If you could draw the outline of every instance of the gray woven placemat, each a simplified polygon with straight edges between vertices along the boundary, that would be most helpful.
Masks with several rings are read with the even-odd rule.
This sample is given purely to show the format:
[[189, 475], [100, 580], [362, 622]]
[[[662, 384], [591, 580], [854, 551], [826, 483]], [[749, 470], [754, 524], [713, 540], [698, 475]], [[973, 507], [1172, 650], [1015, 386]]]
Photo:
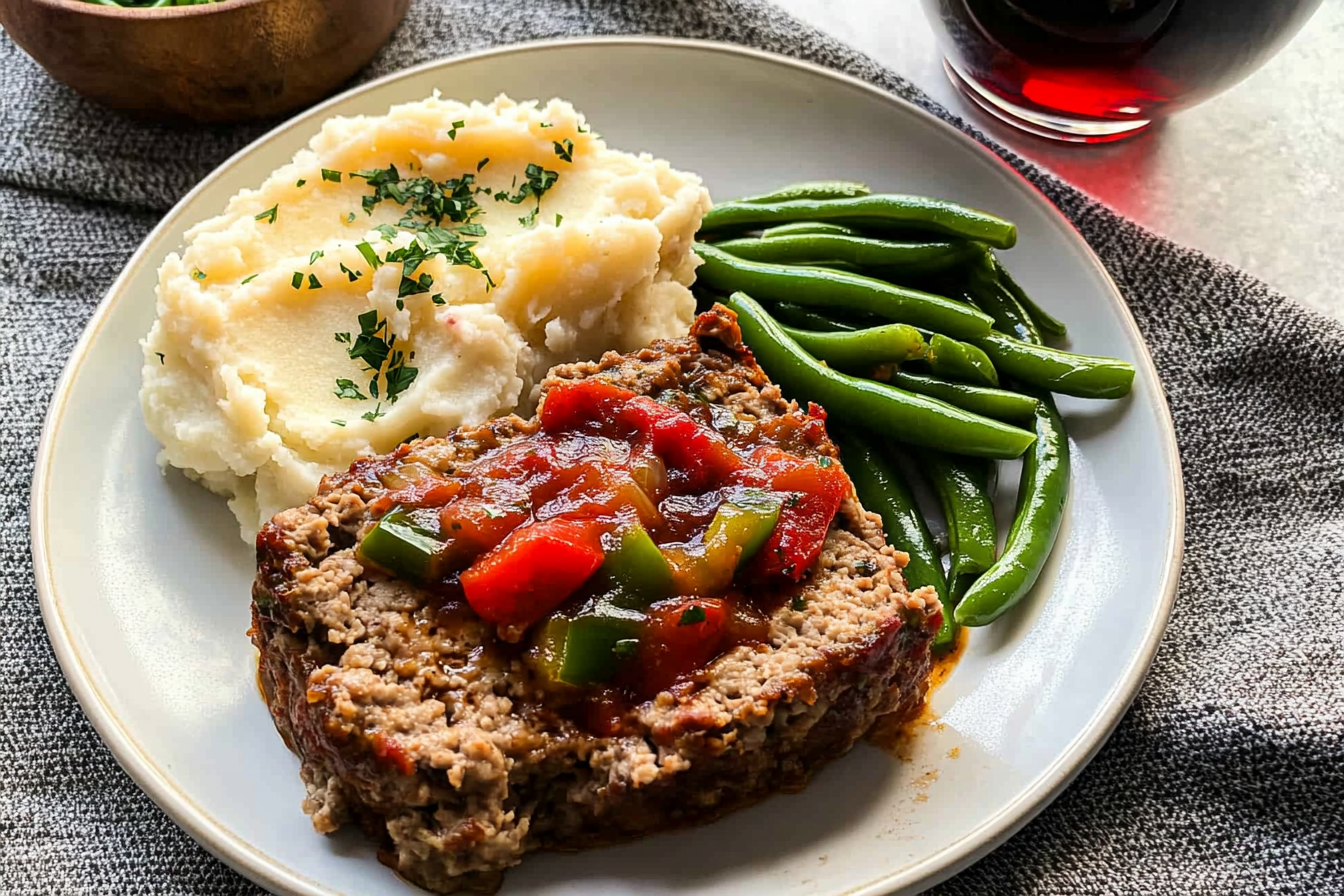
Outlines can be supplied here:
[[[1042, 893], [1344, 893], [1344, 328], [1296, 305], [1245, 274], [1146, 232], [1049, 176], [1004, 153], [1074, 221], [1114, 275], [1152, 348], [1175, 418], [1186, 477], [1188, 521], [1184, 575], [1171, 625], [1150, 677], [1116, 735], [1066, 793], [1007, 845], [938, 889], [939, 894]], [[61, 367], [88, 316], [136, 245], [179, 195], [264, 128], [164, 129], [128, 121], [73, 97], [0, 35], [0, 549], [0, 894], [257, 894], [259, 890], [202, 851], [139, 791], [104, 748], [65, 685], [46, 639], [35, 595], [27, 529], [29, 484], [41, 419]], [[905, 80], [756, 0], [416, 0], [409, 18], [363, 78], [429, 59], [488, 45], [562, 35], [647, 32], [738, 42], [803, 57], [854, 74], [949, 118]]]

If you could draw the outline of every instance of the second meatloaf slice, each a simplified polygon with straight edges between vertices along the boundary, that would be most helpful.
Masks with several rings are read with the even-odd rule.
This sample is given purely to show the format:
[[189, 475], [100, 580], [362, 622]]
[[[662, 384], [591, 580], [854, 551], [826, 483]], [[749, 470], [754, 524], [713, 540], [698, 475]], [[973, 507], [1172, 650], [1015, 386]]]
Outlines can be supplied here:
[[[262, 680], [277, 729], [300, 758], [308, 795], [303, 807], [319, 832], [358, 822], [382, 843], [382, 861], [431, 891], [493, 889], [504, 871], [534, 849], [587, 847], [710, 820], [781, 790], [800, 789], [819, 766], [845, 753], [880, 714], [910, 712], [922, 701], [940, 610], [931, 592], [907, 593], [900, 573], [905, 557], [885, 545], [879, 520], [849, 496], [832, 523], [816, 566], [769, 617], [766, 638], [731, 648], [690, 681], [622, 710], [620, 718], [598, 730], [556, 709], [515, 647], [460, 603], [362, 567], [354, 548], [373, 522], [368, 505], [387, 493], [389, 464], [415, 462], [443, 474], [501, 444], [533, 435], [537, 423], [513, 417], [405, 445], [392, 458], [360, 460], [345, 476], [329, 478], [309, 505], [278, 514], [259, 536], [253, 638], [261, 654]], [[755, 365], [729, 312], [703, 314], [688, 339], [660, 342], [638, 352], [554, 369], [546, 384], [595, 376], [651, 396], [672, 390], [696, 396], [747, 423], [796, 411]], [[836, 449], [823, 435], [814, 450], [833, 456]]]

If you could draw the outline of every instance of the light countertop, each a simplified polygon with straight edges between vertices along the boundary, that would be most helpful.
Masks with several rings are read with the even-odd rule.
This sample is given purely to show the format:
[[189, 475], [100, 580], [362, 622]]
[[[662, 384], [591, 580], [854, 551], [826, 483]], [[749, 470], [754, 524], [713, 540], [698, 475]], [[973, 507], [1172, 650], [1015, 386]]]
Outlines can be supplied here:
[[1344, 0], [1327, 0], [1297, 37], [1261, 70], [1227, 92], [1128, 141], [1100, 146], [1065, 145], [1030, 136], [994, 121], [958, 93], [945, 76], [933, 35], [917, 0], [775, 0], [781, 7], [871, 56], [907, 78], [953, 112], [967, 118], [993, 138], [1149, 228], [1247, 270], [1289, 296], [1344, 321], [1344, 127]]

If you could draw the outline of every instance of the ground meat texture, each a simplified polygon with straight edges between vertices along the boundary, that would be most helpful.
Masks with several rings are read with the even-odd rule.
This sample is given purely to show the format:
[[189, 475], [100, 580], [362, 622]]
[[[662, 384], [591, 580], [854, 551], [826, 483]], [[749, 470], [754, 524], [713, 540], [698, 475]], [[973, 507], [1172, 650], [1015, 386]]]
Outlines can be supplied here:
[[[880, 714], [913, 712], [923, 700], [930, 664], [928, 648], [942, 612], [930, 588], [909, 594], [900, 575], [906, 557], [885, 544], [879, 519], [850, 498], [841, 505], [816, 567], [769, 618], [768, 643], [738, 644], [712, 662], [702, 673], [645, 703], [624, 708], [618, 735], [599, 736], [551, 705], [519, 654], [450, 592], [419, 589], [362, 567], [353, 549], [373, 522], [368, 505], [389, 491], [387, 459], [358, 461], [346, 475], [328, 478], [308, 505], [279, 513], [258, 535], [258, 572], [253, 588], [253, 640], [260, 652], [263, 688], [278, 731], [302, 762], [306, 812], [320, 833], [357, 823], [381, 843], [380, 859], [411, 880], [435, 892], [490, 891], [527, 851], [600, 845], [713, 819], [779, 791], [800, 789], [821, 765], [845, 753]], [[544, 384], [596, 376], [647, 395], [670, 389], [696, 394], [747, 421], [765, 421], [793, 409], [752, 360], [728, 311], [703, 314], [688, 339], [658, 342], [638, 352], [554, 368]], [[536, 422], [509, 417], [401, 446], [394, 461], [446, 474], [492, 447], [535, 433]], [[828, 439], [813, 450], [834, 454]]]

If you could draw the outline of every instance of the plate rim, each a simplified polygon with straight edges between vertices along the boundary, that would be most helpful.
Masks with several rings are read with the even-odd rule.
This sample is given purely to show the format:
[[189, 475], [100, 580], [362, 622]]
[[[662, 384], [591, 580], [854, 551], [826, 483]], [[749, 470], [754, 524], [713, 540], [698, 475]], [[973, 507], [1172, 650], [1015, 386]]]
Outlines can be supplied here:
[[183, 215], [199, 193], [225, 175], [243, 158], [287, 132], [324, 119], [332, 108], [360, 94], [437, 69], [494, 56], [522, 54], [565, 46], [638, 46], [714, 52], [797, 69], [862, 90], [976, 148], [1004, 168], [1015, 187], [1049, 209], [1048, 218], [1103, 278], [1126, 334], [1139, 349], [1135, 363], [1152, 382], [1163, 451], [1168, 469], [1167, 497], [1173, 512], [1158, 603], [1137, 651], [1081, 731], [1016, 798], [955, 841], [928, 857], [849, 889], [836, 896], [880, 896], [898, 891], [917, 893], [960, 872], [1002, 844], [1051, 803], [1085, 767], [1108, 740], [1139, 691], [1160, 646], [1175, 600], [1184, 550], [1185, 502], [1182, 470], [1173, 419], [1158, 372], [1136, 320], [1108, 271], [1075, 226], [1047, 196], [997, 153], [950, 122], [888, 90], [841, 71], [790, 56], [728, 42], [645, 35], [600, 35], [543, 39], [503, 45], [435, 59], [392, 72], [342, 92], [275, 126], [227, 158], [185, 194], [144, 238], [95, 308], [65, 363], [45, 415], [30, 486], [30, 538], [36, 589], [46, 632], [65, 679], [93, 727], [118, 762], [147, 796], [204, 849], [256, 884], [286, 896], [339, 896], [343, 893], [277, 861], [213, 818], [166, 774], [128, 732], [94, 684], [77, 649], [61, 608], [48, 552], [48, 483], [56, 441], [77, 373], [115, 305], [125, 297], [127, 283], [147, 259], [150, 246]]

